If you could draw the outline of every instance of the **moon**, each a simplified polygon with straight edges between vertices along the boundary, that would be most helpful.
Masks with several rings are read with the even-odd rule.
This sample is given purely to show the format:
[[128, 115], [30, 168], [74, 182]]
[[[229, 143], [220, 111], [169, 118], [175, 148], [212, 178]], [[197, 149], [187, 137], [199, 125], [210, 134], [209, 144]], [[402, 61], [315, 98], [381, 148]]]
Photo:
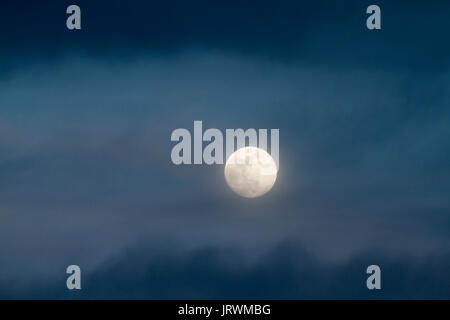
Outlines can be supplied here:
[[264, 150], [256, 147], [245, 147], [237, 150], [227, 159], [224, 172], [227, 183], [232, 190], [239, 195], [246, 198], [255, 198], [263, 195], [272, 189], [277, 177], [277, 167], [275, 162], [271, 155]]

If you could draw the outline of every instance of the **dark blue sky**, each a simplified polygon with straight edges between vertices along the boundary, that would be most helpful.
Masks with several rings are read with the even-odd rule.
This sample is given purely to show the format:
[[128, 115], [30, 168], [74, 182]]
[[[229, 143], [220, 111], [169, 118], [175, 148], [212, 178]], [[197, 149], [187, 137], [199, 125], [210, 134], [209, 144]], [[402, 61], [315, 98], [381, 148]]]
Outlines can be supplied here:
[[[321, 1], [162, 1], [1, 1], [0, 11], [0, 298], [441, 298], [450, 298], [450, 154], [448, 150], [450, 111], [450, 3], [442, 1]], [[280, 128], [280, 172], [274, 189], [264, 197], [251, 200], [239, 198], [226, 186], [222, 166], [174, 166], [170, 160], [170, 133], [178, 127], [192, 130], [193, 120], [202, 120], [205, 128]], [[71, 263], [82, 266], [82, 292], [69, 292], [65, 287], [65, 268]], [[382, 270], [382, 291], [373, 293], [365, 288], [366, 266], [378, 263]], [[368, 31], [365, 26], [367, 5], [377, 3], [382, 9], [382, 31]], [[82, 31], [67, 31], [65, 10], [69, 4], [78, 4], [82, 11]]]

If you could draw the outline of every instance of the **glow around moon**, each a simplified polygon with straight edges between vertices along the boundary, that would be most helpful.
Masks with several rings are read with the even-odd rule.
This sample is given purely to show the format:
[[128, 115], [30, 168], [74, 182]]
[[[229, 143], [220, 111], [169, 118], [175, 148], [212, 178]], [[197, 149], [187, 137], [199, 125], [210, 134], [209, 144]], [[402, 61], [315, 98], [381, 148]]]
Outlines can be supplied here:
[[234, 152], [228, 159], [225, 166], [225, 177], [228, 184], [233, 191], [242, 196], [248, 198], [253, 198], [261, 196], [269, 191], [273, 186], [277, 177], [277, 167], [271, 155], [262, 149], [254, 147], [244, 147]]

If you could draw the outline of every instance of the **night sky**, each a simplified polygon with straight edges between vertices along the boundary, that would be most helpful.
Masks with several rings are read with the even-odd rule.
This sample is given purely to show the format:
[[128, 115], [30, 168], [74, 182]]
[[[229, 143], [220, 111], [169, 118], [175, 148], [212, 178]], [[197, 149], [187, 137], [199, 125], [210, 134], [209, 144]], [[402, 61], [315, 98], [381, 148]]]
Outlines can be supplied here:
[[[318, 0], [314, 1], [177, 1], [50, 1], [0, 0], [0, 298], [112, 299], [387, 299], [450, 298], [450, 2], [441, 0], [353, 1]], [[235, 195], [226, 184], [222, 165], [174, 165], [170, 160], [172, 131], [180, 127], [193, 131], [193, 120], [203, 120], [203, 128], [280, 128], [280, 169], [275, 187], [261, 198], [247, 199]], [[75, 264], [82, 268], [82, 291], [66, 289], [66, 266]], [[66, 28], [66, 9], [71, 3], [81, 6], [82, 30], [71, 31]], [[366, 29], [366, 8], [373, 3], [381, 7], [382, 30]], [[380, 265], [382, 290], [366, 289], [366, 267], [372, 264]]]

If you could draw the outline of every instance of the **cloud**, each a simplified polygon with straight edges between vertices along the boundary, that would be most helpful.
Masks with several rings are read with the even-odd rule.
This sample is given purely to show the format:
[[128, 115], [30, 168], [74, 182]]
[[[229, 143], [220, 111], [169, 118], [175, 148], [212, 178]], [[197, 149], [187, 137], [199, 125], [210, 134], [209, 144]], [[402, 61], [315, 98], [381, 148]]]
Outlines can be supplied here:
[[[157, 293], [138, 286], [141, 281], [154, 280], [147, 269], [159, 269], [164, 280], [179, 272], [190, 286], [170, 282], [172, 289], [157, 285], [162, 298], [176, 293], [199, 296], [227, 296], [236, 290], [249, 297], [271, 289], [280, 296], [305, 297], [364, 297], [365, 291], [352, 286], [354, 295], [342, 288], [341, 277], [350, 267], [359, 275], [363, 264], [355, 255], [360, 251], [377, 258], [391, 269], [421, 277], [429, 272], [440, 274], [439, 257], [447, 252], [449, 245], [448, 149], [442, 147], [449, 138], [448, 124], [449, 112], [448, 70], [443, 69], [425, 74], [416, 70], [379, 70], [282, 63], [233, 55], [193, 53], [169, 58], [152, 58], [117, 64], [102, 60], [68, 57], [51, 68], [38, 64], [15, 73], [8, 83], [1, 83], [0, 107], [0, 279], [4, 284], [3, 296], [63, 297], [64, 269], [68, 264], [79, 263], [96, 286], [88, 291], [88, 296], [133, 296], [121, 271], [124, 258], [119, 252], [142, 240], [160, 243], [169, 237], [173, 238], [168, 253], [183, 251], [176, 254], [145, 255], [146, 247], [131, 249], [130, 263], [125, 269], [133, 270], [143, 263], [142, 279], [136, 276], [136, 296], [157, 297]], [[170, 161], [170, 132], [177, 127], [189, 128], [199, 118], [207, 128], [280, 128], [281, 168], [275, 189], [267, 196], [252, 202], [237, 198], [224, 183], [222, 167], [176, 167]], [[239, 248], [239, 254], [248, 258], [274, 251], [261, 261], [231, 269], [223, 265], [223, 245]], [[290, 261], [283, 248], [273, 248], [287, 237], [293, 239], [314, 256], [299, 252], [300, 260]], [[422, 282], [427, 291], [418, 291], [417, 296], [445, 296], [447, 291], [432, 290], [435, 278]], [[386, 296], [412, 297], [415, 292], [402, 292], [411, 279], [405, 276], [397, 291], [388, 290]], [[296, 268], [318, 269], [316, 291], [305, 274], [297, 274]], [[109, 280], [99, 268], [111, 271], [112, 294], [104, 287]], [[105, 260], [117, 254], [118, 266], [103, 265]], [[305, 292], [288, 285], [289, 277], [296, 286], [311, 284]], [[268, 281], [267, 287], [257, 283], [253, 292], [250, 279]], [[205, 278], [195, 272], [197, 268], [212, 276]], [[421, 265], [430, 258], [434, 265], [429, 268]], [[212, 247], [204, 253], [194, 251], [206, 246]], [[328, 273], [331, 277], [324, 283], [319, 279]], [[188, 278], [199, 279], [198, 289]], [[215, 292], [208, 284], [209, 280], [219, 288]], [[213, 281], [226, 278], [230, 285]], [[364, 273], [354, 283], [364, 283]], [[251, 288], [246, 290], [238, 285], [240, 281]], [[240, 259], [232, 255], [225, 255], [232, 261]], [[273, 275], [275, 283], [266, 278], [266, 274]], [[277, 264], [276, 252], [280, 253], [281, 263]], [[378, 253], [367, 253], [374, 246]]]
[[[327, 69], [301, 66], [292, 67], [233, 56], [207, 55], [189, 55], [170, 60], [152, 59], [130, 64], [109, 66], [92, 60], [74, 59], [46, 72], [42, 65], [16, 75], [12, 83], [3, 86], [0, 132], [0, 197], [3, 211], [0, 238], [5, 245], [0, 250], [4, 256], [16, 252], [4, 272], [15, 273], [18, 265], [41, 243], [54, 250], [45, 250], [52, 259], [69, 256], [96, 264], [109, 255], [141, 237], [174, 234], [182, 241], [195, 245], [230, 243], [245, 247], [250, 251], [273, 245], [287, 236], [297, 237], [318, 255], [331, 255], [338, 261], [375, 244], [387, 252], [404, 251], [419, 255], [439, 252], [449, 244], [448, 215], [448, 150], [441, 146], [449, 139], [447, 106], [450, 99], [447, 84], [448, 74], [423, 79], [413, 72]], [[176, 128], [190, 128], [197, 119], [203, 120], [205, 128], [280, 128], [281, 169], [275, 189], [265, 197], [251, 203], [237, 199], [225, 184], [221, 167], [174, 166], [170, 161], [170, 133]], [[51, 243], [61, 243], [61, 248], [54, 249]]]
[[1, 70], [3, 74], [25, 67], [33, 60], [50, 66], [69, 53], [84, 55], [104, 61], [134, 61], [143, 57], [169, 57], [191, 49], [197, 52], [224, 52], [230, 54], [242, 54], [286, 63], [299, 62], [314, 65], [360, 68], [420, 69], [426, 71], [448, 65], [449, 45], [447, 41], [450, 32], [446, 14], [450, 5], [441, 1], [429, 1], [425, 4], [421, 1], [377, 1], [382, 10], [382, 32], [369, 32], [365, 26], [367, 3], [359, 1], [347, 1], [344, 5], [339, 2], [329, 0], [313, 1], [279, 1], [275, 4], [267, 0], [244, 4], [239, 1], [213, 2], [201, 0], [188, 2], [179, 0], [154, 4], [147, 1], [80, 1], [76, 2], [82, 9], [82, 31], [68, 31], [65, 26], [65, 10], [71, 1], [61, 1], [56, 5], [51, 1], [41, 1], [37, 3], [18, 1], [2, 4], [0, 8], [0, 36], [3, 40]]
[[[391, 256], [375, 251], [368, 250], [354, 256], [346, 262], [336, 264], [322, 261], [304, 249], [301, 244], [288, 241], [250, 263], [242, 250], [228, 247], [207, 247], [184, 253], [174, 253], [170, 242], [159, 246], [137, 245], [119, 253], [91, 272], [83, 272], [82, 290], [78, 292], [70, 292], [64, 288], [65, 282], [63, 276], [56, 281], [34, 283], [32, 287], [24, 285], [20, 286], [2, 286], [0, 297], [5, 298], [108, 299], [318, 299], [446, 299], [450, 297], [448, 268], [450, 267], [450, 257], [449, 253], [436, 256], [414, 258], [402, 255]], [[381, 267], [381, 291], [369, 291], [366, 287], [366, 267], [374, 263]]]

